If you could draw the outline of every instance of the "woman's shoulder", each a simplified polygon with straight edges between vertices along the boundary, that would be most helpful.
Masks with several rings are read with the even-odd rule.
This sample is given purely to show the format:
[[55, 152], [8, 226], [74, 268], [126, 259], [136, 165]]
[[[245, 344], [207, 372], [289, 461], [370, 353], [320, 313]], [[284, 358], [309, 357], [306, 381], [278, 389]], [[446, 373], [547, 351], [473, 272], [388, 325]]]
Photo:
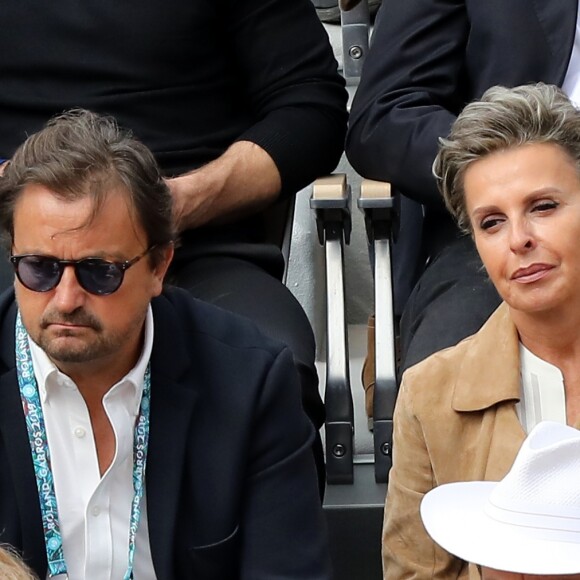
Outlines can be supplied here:
[[401, 394], [415, 402], [414, 406], [421, 405], [431, 406], [438, 402], [449, 400], [453, 392], [457, 377], [472, 344], [474, 339], [474, 335], [465, 339], [458, 344], [435, 353], [406, 370], [403, 376], [401, 384]]
[[417, 399], [415, 403], [429, 406], [444, 401], [449, 404], [458, 382], [476, 384], [483, 379], [481, 370], [493, 365], [511, 366], [517, 363], [517, 332], [510, 317], [507, 305], [502, 304], [491, 316], [478, 332], [466, 338], [457, 344], [437, 352], [406, 370], [403, 376], [401, 388], [407, 397]]

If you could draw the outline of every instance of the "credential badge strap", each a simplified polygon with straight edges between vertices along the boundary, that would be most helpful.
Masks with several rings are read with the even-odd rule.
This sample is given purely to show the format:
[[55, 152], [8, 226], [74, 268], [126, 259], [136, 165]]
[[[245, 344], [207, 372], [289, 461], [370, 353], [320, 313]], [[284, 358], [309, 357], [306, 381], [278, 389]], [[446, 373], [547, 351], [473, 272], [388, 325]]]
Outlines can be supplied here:
[[[48, 567], [49, 577], [68, 574], [64, 558], [54, 483], [45, 425], [38, 387], [34, 373], [27, 335], [19, 311], [16, 318], [15, 338], [16, 361], [18, 380], [34, 467], [41, 511]], [[151, 379], [149, 363], [144, 376], [144, 385], [139, 413], [134, 432], [133, 469], [133, 481], [134, 495], [132, 503], [129, 534], [128, 566], [123, 580], [132, 580], [136, 537], [141, 514], [141, 500], [143, 495], [149, 435], [150, 393]]]

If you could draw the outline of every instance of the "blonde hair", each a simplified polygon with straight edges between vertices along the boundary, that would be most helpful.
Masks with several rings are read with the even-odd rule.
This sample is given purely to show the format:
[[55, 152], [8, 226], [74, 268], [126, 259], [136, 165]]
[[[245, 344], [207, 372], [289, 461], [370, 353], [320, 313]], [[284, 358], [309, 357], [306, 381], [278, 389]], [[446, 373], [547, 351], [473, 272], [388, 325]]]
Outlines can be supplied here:
[[23, 562], [19, 556], [15, 553], [13, 549], [5, 545], [0, 545], [0, 578], [3, 580], [37, 580], [36, 577]]
[[471, 231], [465, 200], [464, 179], [467, 168], [475, 162], [492, 153], [528, 144], [539, 144], [546, 143], [558, 145], [580, 169], [580, 113], [561, 90], [555, 86], [539, 83], [510, 88], [498, 86], [488, 89], [479, 100], [468, 104], [453, 124], [449, 137], [440, 141], [440, 148], [432, 168], [447, 207], [462, 229], [467, 232]]

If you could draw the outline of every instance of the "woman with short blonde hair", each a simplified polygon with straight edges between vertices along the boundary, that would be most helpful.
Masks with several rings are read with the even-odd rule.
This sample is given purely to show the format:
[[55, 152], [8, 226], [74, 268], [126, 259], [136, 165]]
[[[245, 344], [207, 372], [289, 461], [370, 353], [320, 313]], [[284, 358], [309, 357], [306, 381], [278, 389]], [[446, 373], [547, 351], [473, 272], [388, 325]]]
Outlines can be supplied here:
[[395, 410], [393, 460], [387, 497], [383, 538], [384, 575], [386, 579], [445, 580], [481, 577], [476, 567], [450, 554], [432, 542], [421, 522], [419, 506], [425, 493], [442, 484], [465, 481], [500, 481], [508, 472], [525, 437], [540, 421], [550, 420], [580, 428], [580, 113], [559, 88], [538, 83], [509, 89], [500, 86], [488, 90], [479, 101], [467, 105], [454, 124], [448, 138], [443, 140], [433, 167], [447, 204], [463, 229], [471, 233], [486, 271], [503, 302], [479, 331], [453, 347], [440, 351], [405, 372]]

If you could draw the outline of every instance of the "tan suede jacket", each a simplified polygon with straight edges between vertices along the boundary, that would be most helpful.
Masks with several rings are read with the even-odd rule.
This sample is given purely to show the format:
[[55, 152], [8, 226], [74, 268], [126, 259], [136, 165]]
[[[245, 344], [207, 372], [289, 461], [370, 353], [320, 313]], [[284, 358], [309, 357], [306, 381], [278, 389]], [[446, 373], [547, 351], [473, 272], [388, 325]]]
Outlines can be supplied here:
[[383, 562], [385, 579], [434, 579], [479, 578], [478, 570], [441, 549], [432, 542], [422, 524], [419, 511], [420, 502], [426, 492], [443, 483], [476, 480], [500, 480], [509, 470], [525, 436], [514, 407], [520, 396], [520, 364], [518, 335], [506, 305], [502, 304], [478, 333], [464, 340], [458, 345], [435, 354], [408, 370], [404, 375], [395, 413], [394, 460], [388, 488], [383, 535]]

